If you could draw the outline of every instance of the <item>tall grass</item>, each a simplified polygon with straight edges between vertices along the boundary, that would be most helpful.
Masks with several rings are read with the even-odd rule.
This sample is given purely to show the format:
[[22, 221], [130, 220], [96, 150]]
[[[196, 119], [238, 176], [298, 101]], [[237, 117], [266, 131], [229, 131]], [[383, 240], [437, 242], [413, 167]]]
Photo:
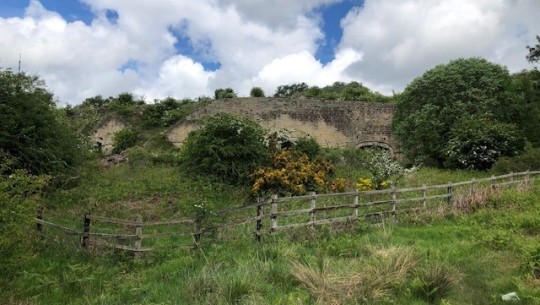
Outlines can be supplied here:
[[[450, 215], [425, 215], [423, 221], [405, 221], [385, 223], [385, 227], [374, 227], [362, 222], [350, 229], [335, 230], [331, 226], [263, 236], [263, 243], [257, 244], [250, 235], [245, 238], [224, 238], [216, 242], [202, 243], [198, 249], [158, 249], [137, 262], [121, 252], [109, 251], [87, 252], [80, 249], [78, 240], [55, 237], [36, 244], [37, 256], [20, 269], [18, 277], [0, 291], [0, 304], [331, 304], [503, 304], [499, 295], [515, 290], [522, 300], [520, 304], [538, 304], [540, 293], [535, 273], [538, 265], [537, 246], [540, 242], [540, 185], [535, 182], [527, 192], [502, 191], [500, 196], [484, 196], [480, 198], [463, 198], [463, 206], [476, 207]], [[90, 208], [93, 212], [129, 218], [135, 212], [145, 214], [145, 219], [164, 219], [183, 214], [182, 206], [204, 200], [217, 209], [250, 200], [245, 190], [202, 178], [185, 177], [175, 168], [152, 166], [144, 169], [120, 166], [111, 168], [108, 172], [96, 169], [85, 174], [80, 187], [51, 194], [45, 204], [51, 210], [76, 216]], [[465, 180], [484, 174], [457, 172], [454, 177], [451, 172], [422, 169], [416, 175], [429, 176], [436, 183]], [[419, 178], [410, 177], [407, 184], [428, 184]]]

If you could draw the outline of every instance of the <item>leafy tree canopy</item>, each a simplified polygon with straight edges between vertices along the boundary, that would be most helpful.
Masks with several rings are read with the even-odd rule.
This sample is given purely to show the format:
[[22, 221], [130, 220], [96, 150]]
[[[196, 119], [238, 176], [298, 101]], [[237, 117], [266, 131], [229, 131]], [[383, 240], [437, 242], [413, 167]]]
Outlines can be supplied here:
[[[394, 128], [405, 154], [410, 160], [440, 166], [474, 168], [485, 168], [490, 166], [494, 160], [484, 163], [483, 152], [465, 162], [453, 162], [462, 159], [463, 156], [484, 146], [467, 145], [459, 141], [476, 141], [481, 144], [478, 137], [485, 137], [487, 131], [480, 134], [469, 129], [481, 128], [470, 123], [484, 124], [508, 123], [507, 128], [521, 118], [520, 108], [522, 104], [522, 97], [516, 93], [511, 77], [505, 68], [480, 58], [458, 59], [444, 65], [440, 65], [426, 72], [408, 85], [399, 100], [394, 120]], [[501, 131], [497, 139], [491, 139], [492, 145], [488, 149], [495, 150], [494, 157], [510, 156], [523, 149], [523, 141], [502, 138], [516, 136], [513, 132], [505, 133]], [[504, 143], [507, 139], [515, 147], [506, 147]]]
[[529, 62], [536, 62], [540, 61], [540, 36], [536, 36], [538, 43], [534, 46], [533, 47], [527, 46], [529, 53], [526, 57]]
[[360, 83], [354, 81], [349, 83], [340, 82], [336, 82], [331, 85], [321, 88], [317, 86], [310, 87], [305, 83], [278, 86], [274, 97], [301, 97], [318, 99], [333, 100], [363, 101], [368, 102], [389, 102], [394, 99], [391, 97], [385, 96], [377, 92], [374, 92]]
[[0, 70], [0, 150], [14, 160], [12, 169], [25, 169], [32, 174], [53, 174], [61, 172], [78, 164], [85, 152], [81, 145], [78, 137], [70, 126], [63, 111], [56, 109], [52, 93], [46, 90], [43, 82], [37, 76], [30, 76], [23, 73], [14, 73], [10, 70]]
[[522, 71], [512, 75], [513, 80], [517, 91], [523, 96], [523, 103], [520, 110], [521, 118], [516, 123], [516, 124], [527, 140], [534, 147], [540, 147], [540, 120], [537, 118], [540, 118], [540, 71], [535, 69], [527, 71]]
[[233, 98], [238, 97], [232, 88], [219, 88], [221, 89], [216, 89], [214, 95], [216, 100], [218, 99]]
[[250, 94], [251, 97], [265, 97], [265, 94], [262, 88], [258, 87], [255, 87], [251, 89]]
[[308, 90], [309, 86], [305, 83], [297, 83], [299, 84], [284, 85], [278, 86], [274, 95], [274, 97], [280, 98], [289, 97], [295, 97], [300, 96]]

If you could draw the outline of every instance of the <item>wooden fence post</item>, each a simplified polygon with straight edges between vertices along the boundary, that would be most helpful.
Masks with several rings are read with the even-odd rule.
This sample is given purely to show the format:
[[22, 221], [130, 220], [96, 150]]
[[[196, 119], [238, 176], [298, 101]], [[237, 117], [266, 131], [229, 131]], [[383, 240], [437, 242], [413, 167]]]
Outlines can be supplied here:
[[527, 170], [525, 176], [525, 184], [528, 185], [529, 185], [529, 181], [530, 177], [529, 174], [529, 170]]
[[276, 215], [278, 208], [277, 203], [278, 205], [277, 198], [278, 200], [278, 195], [276, 194], [274, 195], [272, 195], [271, 208], [271, 214], [270, 218], [271, 222], [271, 231], [273, 231], [277, 229], [277, 215]]
[[511, 188], [514, 182], [514, 175], [515, 175], [512, 171], [510, 174], [509, 180], [510, 184], [509, 188]]
[[392, 189], [392, 194], [391, 192], [392, 200], [392, 209], [391, 213], [394, 220], [395, 220], [396, 214], [396, 205], [397, 195], [395, 186], [393, 186]]
[[422, 204], [424, 209], [428, 208], [427, 207], [427, 198], [426, 200], [427, 192], [427, 187], [424, 183], [422, 186]]
[[193, 232], [194, 240], [196, 245], [200, 243], [202, 235], [201, 234], [201, 230], [202, 220], [200, 217], [196, 217], [194, 221], [194, 234]]
[[449, 182], [447, 188], [447, 201], [448, 205], [450, 205], [452, 204], [453, 194], [453, 186], [452, 182]]
[[496, 188], [496, 184], [495, 180], [496, 178], [493, 174], [491, 177], [491, 182], [492, 182], [490, 186], [491, 186], [491, 190], [494, 191], [495, 191], [497, 187]]
[[84, 249], [88, 249], [89, 243], [90, 230], [91, 222], [90, 213], [86, 213], [84, 216], [83, 223], [83, 229], [82, 242], [82, 246]]
[[[40, 207], [38, 207], [37, 212], [36, 218], [39, 220], [43, 220], [43, 209]], [[37, 221], [39, 222], [36, 222], [36, 229], [39, 235], [42, 235], [42, 230], [43, 226], [41, 222]]]
[[134, 245], [135, 251], [136, 251], [134, 256], [136, 259], [140, 258], [140, 254], [141, 254], [140, 250], [142, 245], [143, 225], [143, 219], [141, 215], [137, 213], [136, 217], [136, 221], [135, 232], [136, 237]]
[[[313, 197], [310, 199], [310, 208], [311, 210], [309, 214], [309, 222], [312, 223], [316, 220], [316, 215], [315, 217], [316, 209], [316, 192], [312, 191], [308, 194]], [[314, 227], [313, 223], [312, 226], [313, 227]]]
[[471, 193], [471, 197], [474, 198], [476, 193], [476, 186], [477, 182], [475, 178], [474, 177], [471, 181], [471, 187], [470, 191]]
[[355, 188], [355, 194], [353, 198], [353, 214], [352, 216], [356, 219], [358, 218], [359, 214], [358, 208], [359, 200], [359, 192], [358, 188]]
[[262, 217], [264, 212], [263, 207], [264, 200], [262, 196], [259, 196], [257, 200], [257, 211], [256, 230], [255, 236], [257, 242], [261, 242], [261, 231], [263, 226], [262, 223]]

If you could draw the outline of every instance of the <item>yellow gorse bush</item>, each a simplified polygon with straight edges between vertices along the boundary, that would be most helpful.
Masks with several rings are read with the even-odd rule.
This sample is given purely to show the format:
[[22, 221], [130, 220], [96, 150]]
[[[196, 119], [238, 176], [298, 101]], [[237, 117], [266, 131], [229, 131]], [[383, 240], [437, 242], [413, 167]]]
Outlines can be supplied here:
[[375, 189], [374, 185], [373, 184], [372, 179], [368, 178], [364, 178], [360, 177], [358, 180], [358, 182], [356, 184], [357, 189], [360, 191], [366, 191]]
[[387, 181], [382, 181], [382, 182], [378, 184], [371, 178], [366, 178], [360, 177], [357, 182], [356, 186], [359, 191], [366, 191], [379, 189], [383, 189], [389, 186], [389, 182]]
[[334, 166], [328, 161], [318, 158], [312, 161], [305, 155], [298, 152], [287, 150], [279, 150], [273, 155], [271, 166], [263, 167], [255, 170], [251, 176], [253, 182], [252, 189], [253, 193], [273, 192], [281, 194], [302, 194], [309, 190], [314, 190], [318, 192], [329, 191], [342, 191], [345, 187], [345, 179], [331, 179], [334, 172]]

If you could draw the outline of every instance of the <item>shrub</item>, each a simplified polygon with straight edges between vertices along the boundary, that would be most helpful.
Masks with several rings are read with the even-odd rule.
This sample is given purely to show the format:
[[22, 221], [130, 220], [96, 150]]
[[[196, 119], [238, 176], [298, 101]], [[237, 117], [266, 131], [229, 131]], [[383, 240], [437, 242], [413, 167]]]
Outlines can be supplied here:
[[456, 168], [480, 170], [488, 170], [501, 157], [511, 157], [516, 155], [521, 152], [525, 144], [523, 137], [519, 135], [517, 128], [512, 124], [498, 122], [483, 118], [470, 118], [459, 121], [450, 133], [450, 138], [446, 146], [445, 156], [446, 154], [445, 166], [451, 168]]
[[522, 261], [522, 267], [525, 271], [526, 272], [531, 274], [534, 278], [539, 279], [540, 279], [540, 246], [536, 244], [536, 246], [530, 248], [525, 251], [525, 256], [523, 260]]
[[83, 147], [82, 143], [67, 119], [64, 111], [56, 109], [52, 93], [47, 91], [43, 82], [37, 76], [29, 76], [23, 73], [13, 73], [9, 70], [0, 70], [0, 149], [13, 158], [12, 169], [24, 169], [33, 174], [54, 174], [71, 169], [80, 164], [86, 151]]
[[369, 186], [374, 189], [382, 189], [388, 186], [395, 186], [400, 178], [402, 178], [404, 174], [404, 169], [397, 161], [393, 160], [388, 151], [374, 149], [370, 151], [371, 155], [363, 165], [372, 175], [366, 183], [361, 182], [363, 178], [359, 178], [359, 182], [357, 185], [359, 189], [365, 189]]
[[[30, 233], [35, 225], [35, 216], [38, 196], [50, 180], [50, 176], [34, 176], [23, 170], [10, 171], [10, 158], [0, 158], [0, 271], [0, 284], [4, 286], [13, 278], [20, 269], [22, 264], [31, 258], [32, 254], [33, 235]], [[4, 175], [7, 169], [10, 173], [9, 175]]]
[[132, 129], [128, 128], [125, 128], [115, 133], [113, 139], [113, 153], [119, 153], [124, 150], [131, 147], [135, 146], [136, 143], [138, 139], [137, 135]]
[[522, 172], [528, 170], [540, 170], [540, 148], [527, 148], [524, 153], [513, 157], [505, 157], [501, 158], [493, 165], [492, 169], [493, 173], [497, 174], [501, 174], [513, 172]]
[[262, 88], [258, 87], [255, 87], [251, 89], [250, 94], [251, 97], [265, 97], [265, 94]]
[[294, 149], [304, 154], [309, 157], [310, 160], [314, 160], [317, 156], [319, 156], [321, 152], [321, 148], [319, 144], [312, 138], [306, 137], [302, 137], [297, 140], [295, 144]]
[[233, 98], [238, 97], [232, 88], [224, 88], [226, 89], [221, 88], [215, 90], [215, 94], [214, 95], [216, 100], [219, 99]]
[[255, 193], [261, 193], [270, 192], [280, 194], [302, 194], [308, 191], [315, 191], [319, 192], [332, 191], [340, 191], [344, 189], [346, 182], [342, 179], [333, 179], [334, 169], [333, 164], [318, 157], [311, 162], [306, 155], [296, 151], [284, 150], [280, 150], [272, 156], [272, 166], [263, 167], [256, 170], [251, 176], [254, 182], [251, 190]]
[[257, 123], [248, 119], [236, 117], [226, 114], [219, 114], [202, 122], [202, 128], [189, 134], [182, 148], [182, 162], [185, 169], [200, 174], [208, 174], [233, 183], [242, 183], [248, 181], [248, 177], [254, 170], [269, 158], [268, 150], [264, 144], [264, 131]]
[[296, 141], [293, 136], [293, 130], [285, 128], [281, 128], [267, 134], [265, 137], [265, 144], [269, 149], [271, 153], [275, 153], [281, 149], [286, 149], [290, 148], [296, 144]]

